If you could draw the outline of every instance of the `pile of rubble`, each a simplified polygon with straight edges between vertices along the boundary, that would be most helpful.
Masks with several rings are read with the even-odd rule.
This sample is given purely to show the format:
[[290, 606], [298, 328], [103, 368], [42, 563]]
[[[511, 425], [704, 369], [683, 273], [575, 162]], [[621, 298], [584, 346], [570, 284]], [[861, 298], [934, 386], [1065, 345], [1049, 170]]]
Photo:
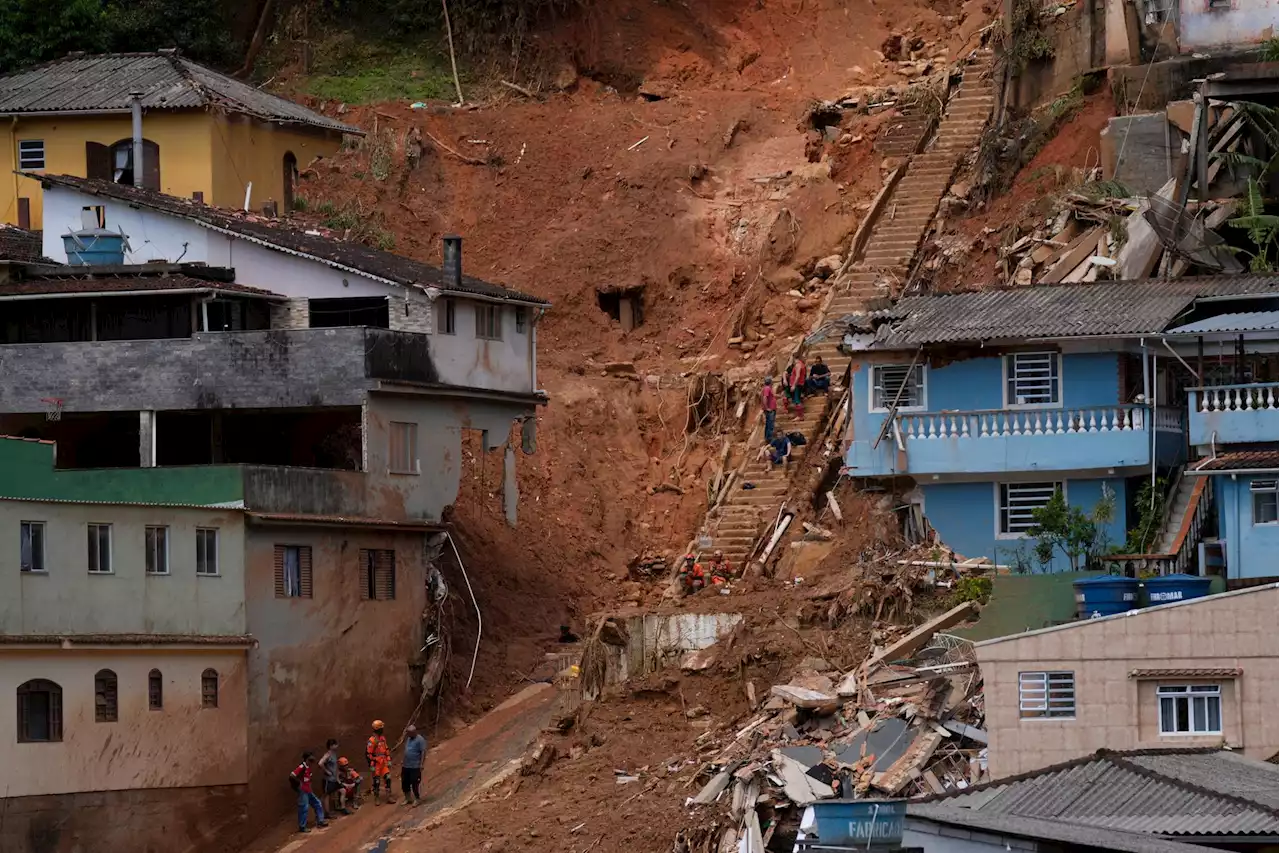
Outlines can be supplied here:
[[759, 713], [738, 731], [708, 732], [699, 738], [702, 788], [686, 802], [703, 827], [681, 832], [676, 849], [700, 849], [691, 839], [704, 839], [713, 850], [739, 849], [761, 853], [781, 826], [798, 825], [803, 808], [819, 800], [915, 797], [968, 787], [986, 779], [986, 737], [981, 677], [971, 643], [944, 632], [973, 617], [974, 605], [966, 601], [913, 630], [877, 624], [873, 631], [874, 648], [864, 664], [844, 674], [833, 670], [822, 658], [805, 658], [789, 683], [771, 686], [768, 696], [757, 696], [755, 684], [747, 681], [748, 698]]

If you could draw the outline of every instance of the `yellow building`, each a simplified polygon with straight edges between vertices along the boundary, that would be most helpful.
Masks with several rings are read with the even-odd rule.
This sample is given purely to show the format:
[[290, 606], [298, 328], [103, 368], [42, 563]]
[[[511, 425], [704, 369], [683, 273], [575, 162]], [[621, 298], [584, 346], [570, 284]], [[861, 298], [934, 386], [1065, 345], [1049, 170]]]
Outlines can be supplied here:
[[64, 174], [133, 183], [132, 112], [135, 92], [142, 111], [142, 185], [176, 196], [199, 199], [220, 207], [260, 209], [273, 200], [281, 211], [291, 208], [297, 172], [318, 156], [329, 156], [338, 150], [344, 134], [360, 134], [359, 130], [197, 64], [171, 50], [152, 53], [76, 55], [0, 78], [0, 222], [40, 230], [42, 221], [41, 185], [17, 172]]

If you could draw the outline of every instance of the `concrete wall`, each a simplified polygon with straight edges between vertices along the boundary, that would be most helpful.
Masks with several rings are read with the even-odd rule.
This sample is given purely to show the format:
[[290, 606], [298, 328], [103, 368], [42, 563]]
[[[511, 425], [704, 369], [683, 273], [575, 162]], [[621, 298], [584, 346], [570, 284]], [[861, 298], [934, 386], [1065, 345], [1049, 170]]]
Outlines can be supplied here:
[[1217, 509], [1219, 537], [1225, 544], [1228, 579], [1266, 578], [1280, 576], [1280, 527], [1275, 523], [1255, 524], [1253, 518], [1253, 497], [1250, 486], [1255, 479], [1275, 479], [1275, 474], [1260, 478], [1225, 474], [1214, 477], [1215, 499]]
[[[240, 511], [193, 508], [102, 505], [48, 502], [0, 501], [0, 634], [164, 633], [198, 635], [241, 635], [245, 633], [243, 520]], [[21, 521], [44, 522], [46, 573], [19, 572], [19, 534]], [[112, 524], [112, 573], [91, 575], [87, 570], [87, 523]], [[145, 527], [149, 525], [168, 526], [169, 575], [148, 575], [145, 571]], [[196, 527], [219, 530], [219, 576], [196, 576]]]
[[[258, 814], [255, 823], [268, 823], [295, 800], [281, 779], [305, 749], [320, 751], [328, 737], [338, 738], [344, 755], [358, 761], [373, 718], [385, 719], [390, 733], [398, 733], [420, 697], [410, 668], [420, 660], [421, 616], [426, 602], [423, 534], [285, 525], [251, 527], [247, 536], [248, 626], [259, 645], [250, 653], [250, 792]], [[313, 592], [312, 598], [276, 598], [274, 588], [274, 546], [299, 545], [312, 548]], [[396, 599], [361, 601], [358, 557], [361, 548], [395, 549]]]
[[1238, 48], [1256, 45], [1276, 35], [1277, 13], [1277, 0], [1231, 0], [1220, 4], [1211, 0], [1179, 0], [1179, 47], [1183, 53], [1205, 52], [1211, 49]]
[[[988, 557], [1003, 565], [1016, 565], [1018, 549], [1024, 549], [1033, 572], [1043, 570], [1034, 557], [1035, 539], [998, 533], [999, 491], [996, 482], [988, 480], [980, 482], [924, 484], [920, 487], [924, 497], [923, 512], [945, 545], [966, 558]], [[1111, 543], [1123, 545], [1126, 535], [1125, 517], [1126, 483], [1122, 478], [1100, 479], [1065, 479], [1065, 494], [1069, 504], [1090, 513], [1102, 497], [1104, 484], [1114, 492], [1116, 503], [1115, 516], [1107, 531]], [[1066, 571], [1071, 567], [1065, 555], [1056, 554], [1049, 571]]]
[[[54, 648], [24, 649], [0, 646], [0, 765], [13, 769], [0, 780], [0, 798], [131, 789], [200, 787], [243, 784], [247, 777], [246, 657], [243, 649], [148, 647]], [[48, 679], [62, 688], [63, 736], [62, 742], [16, 743], [17, 687], [31, 679]], [[101, 668], [115, 671], [118, 681], [118, 722], [95, 722], [95, 675]], [[201, 708], [201, 675], [209, 667], [218, 671], [220, 684], [218, 708]], [[163, 709], [148, 709], [148, 674], [158, 668], [164, 677]]]
[[[992, 778], [1001, 778], [1084, 756], [1100, 748], [1118, 750], [1227, 744], [1254, 758], [1267, 759], [1280, 747], [1275, 709], [1280, 698], [1277, 688], [1277, 588], [1269, 586], [1147, 609], [1134, 614], [1100, 618], [979, 643], [976, 649], [986, 688], [986, 726], [990, 740], [989, 767]], [[1161, 684], [1216, 683], [1223, 685], [1222, 737], [1159, 736], [1154, 689]], [[1019, 718], [1018, 673], [1029, 671], [1074, 671], [1077, 708], [1073, 719]], [[1133, 669], [1237, 668], [1244, 672], [1239, 678], [1201, 679], [1182, 677], [1142, 680], [1129, 677]]]
[[[1189, 444], [1202, 448], [1206, 456], [1215, 443], [1218, 448], [1235, 443], [1275, 444], [1280, 440], [1280, 420], [1274, 402], [1269, 407], [1247, 408], [1224, 409], [1216, 411], [1202, 411], [1204, 390], [1190, 389], [1188, 396]], [[1212, 405], [1231, 405], [1233, 401], [1249, 393], [1257, 404], [1259, 396], [1265, 400], [1268, 393], [1273, 401], [1277, 397], [1276, 383], [1259, 383], [1249, 386], [1234, 386], [1229, 390], [1209, 391]]]
[[206, 200], [219, 206], [239, 208], [243, 206], [246, 190], [251, 185], [250, 209], [260, 210], [264, 202], [275, 199], [284, 212], [284, 154], [292, 152], [301, 171], [318, 156], [330, 156], [339, 150], [342, 140], [341, 133], [307, 126], [289, 126], [257, 121], [239, 114], [210, 111], [208, 123], [212, 156], [212, 196], [206, 196]]
[[1079, 76], [1102, 66], [1105, 7], [1107, 0], [1090, 0], [1068, 7], [1063, 15], [1045, 19], [1046, 33], [1054, 41], [1054, 56], [1047, 60], [1031, 62], [1012, 82], [1008, 99], [1014, 107], [1028, 110], [1049, 103], [1072, 89]]
[[431, 351], [438, 368], [440, 381], [449, 384], [521, 393], [533, 392], [533, 325], [537, 318], [534, 309], [526, 308], [525, 332], [516, 332], [516, 308], [502, 305], [502, 340], [494, 341], [476, 338], [475, 301], [456, 296], [456, 334], [446, 335], [436, 328], [433, 305], [421, 293], [314, 261], [204, 228], [190, 221], [151, 210], [134, 208], [122, 202], [87, 196], [67, 188], [51, 188], [46, 194], [47, 227], [44, 236], [44, 254], [61, 263], [67, 259], [61, 238], [68, 230], [80, 228], [81, 207], [90, 204], [104, 206], [107, 228], [125, 230], [132, 250], [125, 257], [130, 264], [157, 260], [200, 262], [235, 268], [236, 282], [269, 290], [295, 299], [364, 297], [387, 297], [391, 328], [432, 334]]
[[606, 645], [606, 684], [620, 683], [628, 679], [652, 672], [681, 659], [686, 653], [709, 648], [734, 629], [743, 618], [738, 613], [713, 613], [709, 614], [647, 615], [630, 617], [625, 620], [628, 643], [625, 647]]
[[249, 840], [245, 833], [249, 806], [246, 785], [149, 789], [20, 797], [0, 801], [4, 816], [0, 824], [0, 848], [8, 853], [131, 853], [173, 851], [188, 853], [233, 853]]
[[365, 376], [365, 329], [349, 328], [285, 331], [200, 333], [188, 339], [14, 345], [0, 348], [0, 359], [8, 380], [0, 384], [0, 412], [42, 412], [42, 397], [61, 397], [64, 412], [88, 412], [230, 408], [262, 408], [360, 405], [369, 382]]

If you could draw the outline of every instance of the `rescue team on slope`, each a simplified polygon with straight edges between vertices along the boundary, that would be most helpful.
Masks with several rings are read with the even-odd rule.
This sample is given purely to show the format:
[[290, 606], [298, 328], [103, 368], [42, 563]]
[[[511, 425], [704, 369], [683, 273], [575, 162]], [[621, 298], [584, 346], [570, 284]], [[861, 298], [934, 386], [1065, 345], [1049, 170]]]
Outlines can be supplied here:
[[[319, 761], [325, 803], [314, 792], [312, 780], [315, 755], [309, 751], [303, 753], [301, 762], [290, 775], [290, 785], [298, 795], [298, 818], [299, 832], [308, 833], [308, 811], [314, 811], [317, 827], [327, 827], [326, 806], [329, 814], [350, 815], [360, 804], [360, 794], [363, 778], [345, 757], [339, 757], [338, 740], [331, 738], [326, 742], [326, 751]], [[366, 744], [365, 758], [371, 775], [374, 804], [381, 804], [381, 789], [385, 787], [387, 804], [396, 804], [391, 781], [391, 750], [385, 737], [383, 720], [374, 720], [372, 726], [373, 731]], [[406, 806], [422, 800], [420, 789], [427, 742], [413, 724], [407, 727], [400, 778]]]

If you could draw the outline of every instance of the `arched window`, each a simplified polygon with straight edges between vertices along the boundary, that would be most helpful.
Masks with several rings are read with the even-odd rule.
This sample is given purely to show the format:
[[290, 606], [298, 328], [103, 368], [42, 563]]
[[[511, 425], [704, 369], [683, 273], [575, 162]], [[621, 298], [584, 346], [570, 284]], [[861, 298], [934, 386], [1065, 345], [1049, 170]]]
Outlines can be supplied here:
[[298, 165], [296, 156], [291, 152], [286, 152], [283, 157], [283, 191], [282, 195], [284, 211], [288, 212], [293, 210], [298, 173]]
[[219, 676], [215, 669], [205, 669], [202, 675], [202, 708], [218, 708]]
[[19, 742], [57, 742], [62, 740], [62, 689], [57, 683], [42, 679], [36, 679], [25, 682], [17, 688], [17, 721]]
[[[132, 185], [134, 181], [133, 144], [132, 139], [123, 139], [109, 146], [93, 142], [86, 142], [86, 177], [106, 180], [122, 184]], [[158, 144], [150, 140], [143, 139], [143, 188], [155, 190], [160, 190], [160, 150]]]
[[152, 669], [148, 676], [148, 702], [150, 710], [159, 710], [163, 708], [163, 680], [161, 672], [157, 669]]
[[102, 669], [95, 674], [95, 721], [100, 722], [116, 722], [118, 718], [118, 707], [117, 678], [115, 673], [108, 669]]

